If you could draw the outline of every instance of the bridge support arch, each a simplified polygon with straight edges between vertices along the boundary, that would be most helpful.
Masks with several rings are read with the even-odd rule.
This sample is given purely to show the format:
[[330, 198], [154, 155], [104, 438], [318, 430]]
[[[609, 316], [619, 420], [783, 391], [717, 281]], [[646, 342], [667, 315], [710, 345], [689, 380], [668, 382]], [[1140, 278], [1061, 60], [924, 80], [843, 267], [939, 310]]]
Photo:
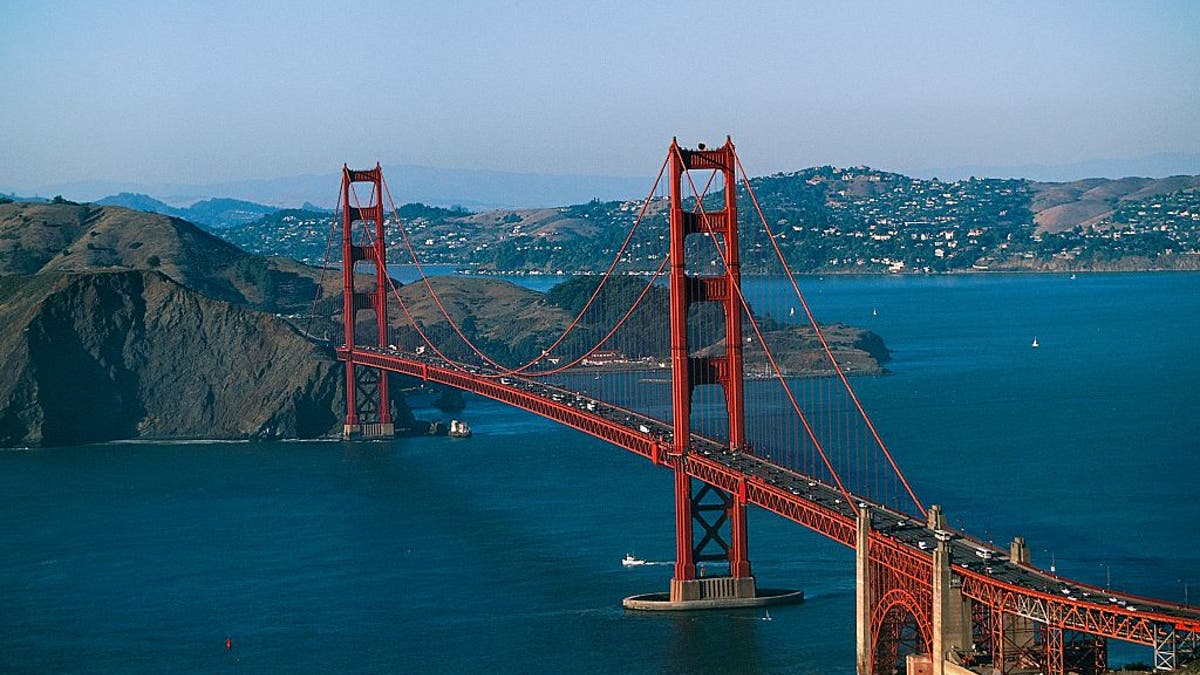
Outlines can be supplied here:
[[924, 654], [930, 652], [930, 618], [917, 597], [910, 590], [894, 588], [885, 592], [875, 603], [870, 619], [873, 642], [871, 646], [875, 672], [885, 674], [899, 671], [903, 658], [909, 654]]
[[928, 560], [886, 545], [880, 537], [872, 537], [872, 521], [869, 509], [862, 506], [858, 512], [856, 531], [856, 668], [858, 675], [890, 674], [896, 671], [903, 656], [910, 653], [931, 654], [937, 629], [936, 620], [931, 614], [933, 600], [929, 581], [933, 572]]

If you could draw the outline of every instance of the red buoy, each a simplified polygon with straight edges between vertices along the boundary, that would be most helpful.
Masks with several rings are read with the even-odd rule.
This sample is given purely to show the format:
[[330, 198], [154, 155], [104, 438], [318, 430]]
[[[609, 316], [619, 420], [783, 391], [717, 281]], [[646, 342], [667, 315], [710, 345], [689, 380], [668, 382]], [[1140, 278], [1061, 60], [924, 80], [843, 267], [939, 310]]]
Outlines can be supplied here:
[[226, 644], [225, 642], [225, 647], [227, 651], [232, 649], [232, 643], [231, 638], [227, 637]]

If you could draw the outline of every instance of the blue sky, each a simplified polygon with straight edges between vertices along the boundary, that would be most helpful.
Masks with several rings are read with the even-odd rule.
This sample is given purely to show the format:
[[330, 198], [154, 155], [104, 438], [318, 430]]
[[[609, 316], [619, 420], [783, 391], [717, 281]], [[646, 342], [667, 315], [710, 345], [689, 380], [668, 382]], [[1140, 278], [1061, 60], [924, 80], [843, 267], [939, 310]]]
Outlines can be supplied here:
[[547, 173], [653, 175], [673, 135], [690, 145], [733, 135], [748, 169], [757, 174], [827, 163], [902, 170], [971, 164], [1052, 164], [1170, 152], [1200, 153], [1200, 2], [651, 2], [162, 2], [9, 2], [0, 4], [0, 133], [0, 185], [15, 187], [87, 179], [201, 183], [332, 171], [342, 164], [395, 163]]

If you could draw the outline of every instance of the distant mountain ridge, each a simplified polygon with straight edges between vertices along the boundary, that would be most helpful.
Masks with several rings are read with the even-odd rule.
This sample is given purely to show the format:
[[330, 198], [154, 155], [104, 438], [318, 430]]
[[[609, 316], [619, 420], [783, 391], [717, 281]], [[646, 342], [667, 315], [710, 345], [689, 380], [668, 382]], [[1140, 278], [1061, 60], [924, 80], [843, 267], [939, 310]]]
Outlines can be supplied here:
[[[623, 177], [599, 175], [522, 173], [474, 169], [450, 169], [413, 165], [388, 165], [383, 167], [392, 197], [397, 204], [415, 202], [446, 207], [460, 206], [474, 210], [544, 206], [588, 201], [592, 199], [612, 200], [644, 196], [653, 181], [648, 177]], [[43, 196], [60, 195], [74, 201], [94, 201], [121, 193], [145, 195], [169, 207], [187, 207], [203, 200], [220, 197], [283, 208], [299, 207], [308, 202], [320, 208], [336, 207], [341, 176], [338, 171], [322, 174], [223, 182], [210, 184], [158, 184], [106, 181], [81, 181], [44, 185], [28, 189], [2, 191]]]
[[[643, 198], [653, 182], [650, 176], [636, 177], [578, 174], [549, 174], [446, 168], [406, 164], [388, 164], [383, 167], [396, 204], [417, 202], [440, 207], [460, 206], [472, 210], [549, 207], [586, 202], [596, 198], [605, 201]], [[43, 199], [58, 195], [74, 201], [95, 201], [124, 193], [145, 195], [170, 208], [188, 208], [203, 200], [225, 198], [279, 208], [303, 208], [305, 202], [322, 209], [332, 209], [336, 205], [340, 171], [200, 184], [176, 183], [148, 183], [94, 180], [47, 184], [29, 187], [0, 186], [0, 194], [35, 195]], [[1161, 153], [1126, 159], [1100, 159], [1060, 165], [969, 165], [938, 168], [908, 168], [900, 172], [915, 178], [953, 180], [971, 177], [1014, 178], [1045, 182], [1067, 182], [1095, 177], [1113, 178], [1136, 177], [1158, 178], [1200, 174], [1200, 153]], [[114, 203], [135, 208], [131, 203]], [[153, 212], [166, 213], [159, 206]]]
[[176, 217], [196, 224], [218, 229], [252, 221], [276, 212], [279, 208], [252, 202], [227, 198], [213, 198], [200, 201], [186, 207], [174, 207], [145, 194], [124, 192], [119, 194], [108, 196], [94, 202], [98, 206], [119, 206], [140, 211]]
[[[891, 269], [942, 271], [961, 269], [1055, 268], [1070, 264], [1072, 269], [1193, 268], [1200, 259], [1195, 241], [1200, 235], [1200, 176], [1095, 178], [1066, 182], [1040, 182], [1023, 179], [976, 178], [960, 180], [922, 179], [863, 166], [847, 168], [824, 166], [750, 179], [768, 215], [793, 231], [781, 233], [781, 246], [794, 251], [793, 269], [816, 273], [852, 268], [864, 272]], [[429, 257], [424, 262], [461, 265], [486, 270], [592, 270], [606, 263], [595, 256], [620, 244], [624, 223], [637, 209], [640, 197], [619, 200], [593, 200], [567, 206], [471, 211], [395, 201], [400, 217]], [[284, 255], [312, 264], [323, 264], [333, 212], [306, 203], [304, 209], [287, 209], [230, 198], [207, 199], [182, 208], [144, 194], [124, 193], [103, 198], [99, 202], [159, 213], [194, 222], [249, 252], [267, 255]], [[646, 215], [656, 215], [663, 204], [656, 200]], [[920, 232], [920, 228], [940, 229], [938, 233]], [[340, 186], [337, 175], [327, 181]]]
[[1159, 153], [1136, 158], [1122, 159], [1102, 159], [1055, 165], [1032, 164], [1014, 165], [968, 165], [949, 167], [914, 169], [902, 171], [910, 176], [924, 179], [959, 180], [971, 177], [984, 178], [1013, 178], [1041, 182], [1071, 182], [1092, 178], [1118, 179], [1131, 177], [1152, 178], [1165, 178], [1175, 176], [1200, 174], [1200, 153]]

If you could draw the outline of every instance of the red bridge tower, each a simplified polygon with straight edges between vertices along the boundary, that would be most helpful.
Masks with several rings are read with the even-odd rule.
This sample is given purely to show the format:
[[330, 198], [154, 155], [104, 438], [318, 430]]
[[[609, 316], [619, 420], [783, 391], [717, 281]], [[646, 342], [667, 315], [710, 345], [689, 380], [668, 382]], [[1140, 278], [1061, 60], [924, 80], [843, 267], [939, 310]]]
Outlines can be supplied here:
[[[373, 170], [352, 170], [344, 165], [340, 201], [342, 216], [344, 349], [352, 350], [356, 344], [386, 347], [388, 343], [386, 245], [384, 234], [384, 212], [382, 202], [382, 168], [377, 164]], [[343, 436], [348, 439], [391, 438], [394, 434], [386, 370], [358, 365], [346, 359], [346, 417]], [[356, 290], [356, 269], [361, 261], [374, 266], [374, 288], [366, 291]], [[359, 342], [356, 329], [358, 312], [372, 311], [375, 317], [374, 330], [364, 331], [370, 336]], [[359, 204], [353, 183], [368, 183], [371, 187], [369, 204]]]
[[[742, 327], [734, 146], [728, 136], [724, 145], [715, 149], [683, 149], [673, 139], [669, 156], [670, 174], [670, 313], [674, 452], [682, 457], [690, 451], [692, 394], [696, 386], [717, 384], [723, 388], [727, 406], [729, 447], [734, 451], [746, 450], [743, 384]], [[672, 603], [723, 598], [754, 598], [756, 589], [748, 557], [745, 496], [729, 494], [706, 484], [695, 485], [680, 462], [675, 471], [676, 513], [676, 561], [669, 595]], [[688, 337], [688, 310], [692, 303], [711, 302], [721, 304], [725, 325], [725, 354], [718, 356], [691, 356]], [[684, 210], [680, 184], [687, 170], [719, 171], [723, 177], [724, 201], [722, 209], [708, 212], [699, 203], [694, 210]], [[714, 276], [688, 276], [685, 240], [693, 233], [718, 238], [724, 264], [722, 273]], [[729, 568], [728, 578], [697, 579], [696, 562], [726, 560]], [[722, 537], [721, 524], [728, 524], [728, 539]]]

